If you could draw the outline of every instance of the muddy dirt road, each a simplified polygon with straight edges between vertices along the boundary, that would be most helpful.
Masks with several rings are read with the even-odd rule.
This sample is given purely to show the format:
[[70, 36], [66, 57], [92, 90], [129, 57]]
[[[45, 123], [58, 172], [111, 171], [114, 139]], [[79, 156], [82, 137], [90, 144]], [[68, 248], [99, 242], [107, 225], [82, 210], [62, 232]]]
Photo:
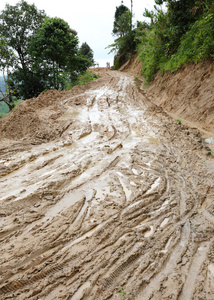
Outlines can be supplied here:
[[[214, 300], [214, 169], [213, 156], [206, 156], [207, 150], [199, 135], [169, 117], [159, 108], [151, 104], [143, 92], [139, 92], [132, 77], [123, 73], [100, 69], [101, 77], [96, 82], [55, 99], [56, 107], [54, 123], [57, 129], [54, 135], [52, 131], [48, 139], [38, 139], [34, 134], [35, 129], [22, 139], [15, 140], [16, 126], [14, 125], [13, 138], [7, 139], [6, 129], [2, 130], [4, 138], [0, 147], [0, 266], [0, 299], [61, 299], [80, 300], [129, 299], [144, 300], [177, 299], [181, 300], [196, 299]], [[43, 117], [45, 128], [53, 125], [47, 116]]]

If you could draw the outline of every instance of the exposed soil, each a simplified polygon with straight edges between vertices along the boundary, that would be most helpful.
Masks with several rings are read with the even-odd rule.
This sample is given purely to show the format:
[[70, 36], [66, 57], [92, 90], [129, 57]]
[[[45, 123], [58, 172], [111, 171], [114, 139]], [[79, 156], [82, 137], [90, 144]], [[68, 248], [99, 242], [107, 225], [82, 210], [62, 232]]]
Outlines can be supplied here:
[[214, 300], [214, 157], [209, 154], [210, 148], [203, 140], [199, 130], [178, 123], [159, 107], [151, 102], [145, 91], [139, 89], [131, 75], [106, 69], [96, 69], [101, 77], [96, 81], [83, 87], [77, 87], [67, 92], [50, 91], [42, 94], [37, 98], [20, 103], [18, 108], [0, 120], [1, 145], [0, 150], [0, 299], [41, 299], [100, 300], [111, 299], [148, 300], [177, 299], [181, 300], [194, 299]]
[[129, 73], [138, 77], [138, 86], [146, 93], [149, 100], [155, 104], [161, 107], [171, 115], [175, 119], [179, 118], [183, 123], [193, 128], [198, 128], [204, 137], [208, 137], [212, 136], [214, 139], [214, 74], [213, 61], [209, 61], [193, 64], [186, 65], [174, 73], [166, 72], [162, 77], [160, 73], [156, 75], [152, 83], [144, 90], [144, 80], [141, 75], [142, 63], [138, 60], [137, 55], [121, 68], [121, 71], [129, 72]]

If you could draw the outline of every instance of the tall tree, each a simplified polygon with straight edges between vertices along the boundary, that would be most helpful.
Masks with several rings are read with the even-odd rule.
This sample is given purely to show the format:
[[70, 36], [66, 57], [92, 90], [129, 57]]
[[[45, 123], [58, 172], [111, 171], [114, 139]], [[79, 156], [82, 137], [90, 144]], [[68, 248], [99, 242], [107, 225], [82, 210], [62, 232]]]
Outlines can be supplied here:
[[78, 39], [76, 31], [72, 30], [67, 23], [63, 20], [59, 18], [46, 18], [42, 25], [34, 35], [31, 40], [29, 49], [31, 55], [34, 60], [33, 70], [37, 73], [38, 66], [42, 70], [48, 70], [48, 72], [42, 74], [44, 75], [43, 82], [45, 82], [46, 88], [53, 88], [57, 89], [64, 88], [65, 72], [67, 73], [66, 78], [73, 78], [76, 73], [83, 69], [87, 69], [91, 64], [87, 59], [78, 56]]
[[31, 37], [37, 30], [41, 25], [45, 17], [46, 17], [45, 12], [37, 9], [34, 4], [30, 5], [25, 1], [22, 0], [15, 5], [14, 6], [7, 4], [5, 8], [0, 15], [0, 31], [2, 36], [4, 36], [7, 45], [11, 47], [17, 53], [18, 59], [18, 66], [12, 77], [19, 87], [20, 93], [26, 98], [31, 97], [37, 92], [33, 90], [35, 87], [36, 83], [36, 79], [35, 79], [31, 69], [31, 59], [28, 52], [28, 48]]
[[45, 12], [37, 9], [34, 4], [30, 5], [25, 1], [22, 0], [14, 6], [7, 4], [5, 9], [0, 15], [0, 27], [1, 35], [5, 37], [6, 43], [16, 51], [18, 55], [22, 68], [25, 69], [29, 61], [29, 57], [27, 51], [27, 50], [31, 36], [34, 34], [41, 25], [43, 21], [46, 16]]
[[121, 37], [125, 35], [129, 30], [130, 32], [131, 22], [131, 15], [130, 11], [127, 7], [122, 4], [118, 7], [116, 7], [115, 15], [114, 17], [113, 32], [112, 30], [113, 35], [115, 35]]
[[0, 102], [2, 102], [6, 103], [10, 111], [14, 108], [15, 103], [14, 99], [13, 94], [14, 91], [12, 90], [10, 82], [10, 78], [11, 72], [16, 63], [16, 57], [13, 51], [8, 46], [5, 41], [5, 40], [2, 36], [0, 39], [0, 72], [2, 72], [4, 81], [4, 93], [1, 89], [0, 92], [2, 96], [0, 99]]
[[127, 7], [122, 4], [120, 6], [116, 8], [114, 19], [113, 29], [112, 34], [116, 36], [117, 36], [113, 44], [108, 46], [108, 48], [112, 48], [110, 52], [115, 52], [117, 53], [114, 60], [114, 68], [117, 69], [124, 63], [128, 60], [135, 50], [136, 48], [136, 44], [135, 35], [134, 31], [132, 27], [132, 15], [130, 11]]
[[84, 44], [83, 42], [79, 50], [79, 54], [83, 55], [84, 56], [90, 61], [91, 61], [92, 64], [94, 64], [94, 60], [93, 55], [94, 57], [93, 51], [87, 43], [85, 42]]

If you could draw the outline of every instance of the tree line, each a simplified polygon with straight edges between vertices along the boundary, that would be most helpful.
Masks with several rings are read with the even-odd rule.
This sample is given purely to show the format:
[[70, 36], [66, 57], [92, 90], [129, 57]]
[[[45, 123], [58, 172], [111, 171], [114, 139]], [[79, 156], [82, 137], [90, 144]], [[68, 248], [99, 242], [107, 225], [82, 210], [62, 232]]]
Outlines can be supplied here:
[[13, 6], [6, 3], [5, 9], [0, 14], [0, 71], [3, 75], [6, 86], [6, 91], [0, 99], [0, 101], [4, 101], [8, 106], [10, 110], [14, 107], [16, 98], [26, 99], [38, 96], [41, 91], [52, 89], [57, 89], [61, 90], [66, 88], [66, 86], [77, 80], [78, 75], [83, 73], [94, 63], [93, 52], [88, 43], [83, 43], [80, 48], [77, 32], [69, 27], [68, 23], [62, 19], [48, 17], [44, 11], [38, 9], [34, 4], [30, 5], [26, 1], [22, 0]]
[[142, 72], [147, 83], [151, 81], [159, 69], [163, 74], [166, 70], [173, 72], [185, 64], [190, 63], [196, 63], [203, 60], [209, 59], [213, 60], [214, 56], [214, 0], [155, 0], [154, 9], [150, 11], [146, 8], [142, 15], [147, 18], [147, 22], [138, 21], [134, 26], [132, 23], [132, 14], [129, 8], [122, 4], [116, 8], [112, 33], [116, 38], [113, 44], [109, 46], [111, 50], [116, 52], [114, 67], [116, 70], [136, 52], [140, 53], [139, 58], [142, 63]]

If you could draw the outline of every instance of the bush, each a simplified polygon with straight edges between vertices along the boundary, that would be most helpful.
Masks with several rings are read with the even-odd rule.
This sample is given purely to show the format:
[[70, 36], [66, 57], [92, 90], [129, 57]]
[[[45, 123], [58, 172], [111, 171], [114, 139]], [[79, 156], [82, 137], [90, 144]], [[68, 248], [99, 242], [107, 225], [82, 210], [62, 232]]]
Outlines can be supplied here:
[[83, 85], [95, 80], [99, 77], [99, 76], [89, 71], [84, 72], [86, 73], [80, 74], [77, 76], [77, 80], [67, 85], [66, 90], [70, 90], [73, 87], [79, 85]]
[[156, 30], [152, 30], [150, 31], [146, 31], [144, 36], [142, 37], [141, 52], [139, 58], [141, 62], [142, 60], [142, 74], [144, 75], [146, 83], [150, 82], [153, 78], [155, 74], [160, 67], [164, 62], [165, 61], [164, 52], [164, 44], [160, 38], [158, 36], [155, 31]]
[[0, 102], [0, 117], [1, 117], [8, 113], [9, 111], [7, 104], [3, 102]]
[[179, 68], [185, 64], [193, 62], [197, 63], [198, 62], [210, 58], [214, 58], [214, 14], [210, 13], [204, 16], [193, 24], [189, 31], [188, 30], [182, 38], [180, 45], [177, 51], [165, 65], [163, 69], [171, 71], [175, 71]]
[[[207, 0], [206, 3], [194, 0], [179, 0], [181, 1], [168, 0], [168, 10], [165, 14], [161, 8], [155, 6], [155, 11], [150, 12], [146, 10], [145, 16], [151, 18], [151, 24], [147, 27], [141, 27], [136, 34], [136, 39], [141, 39], [140, 47], [138, 47], [140, 52], [139, 58], [142, 63], [142, 73], [145, 78], [145, 82], [148, 83], [152, 80], [157, 71], [161, 70], [163, 75], [164, 71], [169, 71], [173, 72], [185, 64], [191, 63], [214, 58], [214, 5], [212, 0]], [[155, 3], [160, 5], [164, 2], [160, 0]]]

